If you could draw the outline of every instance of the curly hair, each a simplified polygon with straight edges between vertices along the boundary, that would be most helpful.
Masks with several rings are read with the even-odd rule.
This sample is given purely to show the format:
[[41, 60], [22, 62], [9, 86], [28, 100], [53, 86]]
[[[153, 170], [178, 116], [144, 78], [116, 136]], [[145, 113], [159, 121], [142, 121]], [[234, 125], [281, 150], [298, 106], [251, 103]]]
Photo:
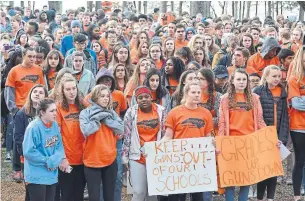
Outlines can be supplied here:
[[236, 107], [236, 96], [235, 98], [236, 92], [235, 87], [233, 83], [233, 82], [235, 78], [236, 73], [238, 73], [246, 75], [247, 79], [247, 85], [244, 91], [245, 96], [248, 109], [252, 109], [253, 108], [252, 93], [249, 82], [249, 76], [245, 70], [240, 68], [237, 68], [231, 75], [229, 81], [228, 91], [229, 107], [231, 109]]

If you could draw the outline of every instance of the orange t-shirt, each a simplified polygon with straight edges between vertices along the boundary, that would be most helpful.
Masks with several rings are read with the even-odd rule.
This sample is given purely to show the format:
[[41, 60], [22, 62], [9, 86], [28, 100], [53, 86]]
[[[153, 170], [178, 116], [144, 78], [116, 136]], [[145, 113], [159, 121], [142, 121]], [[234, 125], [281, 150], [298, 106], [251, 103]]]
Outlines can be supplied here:
[[159, 71], [163, 66], [164, 62], [163, 60], [157, 60], [159, 61], [155, 62], [156, 67]]
[[116, 147], [116, 143], [117, 141], [115, 135], [114, 135], [112, 130], [104, 124], [101, 124], [101, 126], [99, 130], [95, 133], [89, 136], [85, 139], [84, 146], [83, 163], [84, 161], [85, 166], [95, 168], [100, 168], [111, 165], [116, 159], [116, 153], [117, 155]]
[[[214, 106], [211, 111], [207, 108], [208, 106], [209, 94], [202, 93], [201, 96], [201, 103], [200, 103], [197, 105], [205, 108], [208, 109], [211, 113], [214, 118], [216, 115], [216, 111], [215, 113]], [[213, 93], [214, 98], [213, 102], [213, 104], [215, 99], [216, 93], [216, 92]]]
[[210, 133], [213, 129], [213, 122], [211, 113], [206, 109], [202, 107], [199, 107], [193, 110], [189, 109], [185, 106], [184, 105], [180, 105], [171, 110], [168, 115], [165, 126], [172, 129], [174, 133], [174, 135], [173, 139], [196, 138], [203, 137]]
[[235, 97], [236, 101], [236, 107], [232, 109], [230, 109], [229, 114], [229, 135], [231, 136], [246, 135], [251, 133], [254, 132], [254, 118], [253, 109], [249, 109], [247, 105], [246, 100], [244, 93], [237, 93]]
[[[138, 130], [140, 141], [141, 148], [143, 146], [145, 142], [156, 141], [157, 139], [157, 135], [159, 131], [160, 127], [158, 114], [157, 111], [157, 106], [154, 104], [152, 104], [152, 111], [148, 113], [142, 112], [140, 108], [138, 111], [137, 128]], [[139, 159], [138, 162], [145, 164], [146, 161], [144, 157], [141, 155], [140, 161]]]
[[168, 77], [169, 83], [169, 88], [170, 86], [169, 91], [170, 95], [172, 95], [175, 91], [179, 83], [180, 82], [170, 76]]
[[133, 64], [136, 64], [139, 60], [138, 54], [138, 50], [135, 48], [136, 49], [132, 49], [130, 53], [131, 60]]
[[105, 37], [101, 37], [99, 40], [99, 43], [102, 45], [103, 49], [108, 49], [108, 45], [107, 41]]
[[279, 59], [278, 56], [275, 57], [271, 59], [263, 59], [260, 54], [260, 52], [258, 52], [250, 57], [247, 63], [247, 66], [250, 66], [254, 68], [257, 74], [258, 73], [261, 77], [264, 68], [269, 65], [275, 65], [279, 66], [281, 64]]
[[71, 165], [79, 165], [83, 164], [83, 159], [82, 161], [83, 153], [83, 149], [84, 137], [80, 129], [79, 115], [80, 111], [79, 110], [75, 104], [69, 104], [69, 111], [65, 111], [60, 104], [57, 104], [57, 112], [56, 119], [57, 117], [57, 122], [60, 128], [63, 141], [64, 148], [67, 159]]
[[41, 84], [45, 85], [43, 73], [42, 69], [38, 66], [35, 65], [29, 68], [28, 67], [24, 67], [20, 64], [12, 68], [8, 75], [5, 86], [7, 86], [11, 87], [15, 89], [15, 98], [16, 106], [20, 109], [22, 108], [25, 103], [27, 97], [30, 90], [33, 86], [37, 84]]
[[[249, 74], [255, 73], [256, 71], [253, 67], [249, 66], [248, 65], [245, 69], [245, 71]], [[229, 75], [231, 75], [236, 68], [235, 66], [231, 66], [227, 68]]]
[[49, 90], [53, 89], [54, 87], [55, 81], [57, 74], [57, 72], [55, 71], [50, 70], [47, 76], [48, 81], [49, 85]]
[[277, 103], [280, 99], [281, 95], [281, 87], [277, 86], [275, 88], [271, 89], [270, 90], [272, 94], [274, 102], [274, 124], [276, 127], [277, 123]]
[[[290, 102], [292, 98], [295, 97], [300, 97], [305, 95], [305, 75], [302, 80], [300, 82], [296, 81], [299, 79], [296, 77], [291, 77], [288, 82], [288, 99]], [[305, 113], [304, 111], [300, 111], [293, 108], [292, 108], [290, 112], [290, 129], [293, 130], [305, 130], [305, 120], [304, 122], [305, 117]]]
[[188, 45], [188, 41], [186, 40], [181, 41], [177, 40], [175, 40], [175, 49], [177, 50], [183, 47], [186, 47]]
[[291, 50], [295, 53], [299, 50], [300, 46], [301, 48], [303, 44], [301, 43], [303, 42], [296, 42], [298, 43], [294, 42], [293, 43], [291, 47]]
[[152, 102], [157, 104], [162, 105], [162, 99], [157, 99], [157, 95], [156, 91], [152, 91]]

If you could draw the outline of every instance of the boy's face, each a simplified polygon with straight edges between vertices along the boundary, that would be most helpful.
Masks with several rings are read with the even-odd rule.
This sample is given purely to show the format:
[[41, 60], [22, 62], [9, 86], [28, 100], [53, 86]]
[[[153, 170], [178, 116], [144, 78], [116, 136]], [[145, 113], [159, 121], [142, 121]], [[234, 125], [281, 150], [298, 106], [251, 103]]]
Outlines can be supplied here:
[[228, 77], [224, 77], [226, 78], [216, 78], [215, 80], [215, 84], [219, 86], [220, 87], [224, 87], [227, 82], [228, 82]]
[[260, 79], [258, 76], [249, 76], [250, 84], [250, 88], [252, 89], [259, 85]]

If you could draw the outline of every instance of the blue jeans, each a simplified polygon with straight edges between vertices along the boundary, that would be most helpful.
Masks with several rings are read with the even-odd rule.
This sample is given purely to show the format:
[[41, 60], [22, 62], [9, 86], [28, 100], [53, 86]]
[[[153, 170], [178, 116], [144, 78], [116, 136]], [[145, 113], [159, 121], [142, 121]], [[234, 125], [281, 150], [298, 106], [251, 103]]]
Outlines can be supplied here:
[[[238, 199], [238, 201], [247, 201], [248, 199], [248, 195], [250, 186], [242, 186], [241, 185], [239, 194]], [[235, 187], [226, 187], [225, 190], [225, 200], [228, 201], [234, 201], [234, 195]]]
[[203, 201], [212, 201], [213, 199], [212, 194], [213, 196], [213, 192], [203, 192]]
[[[122, 186], [123, 170], [123, 166], [121, 156], [123, 142], [122, 140], [118, 140], [116, 146], [117, 144], [117, 164], [118, 168], [116, 182], [115, 187], [115, 191], [114, 200], [117, 201], [121, 201], [122, 191]], [[103, 195], [102, 184], [101, 187], [100, 201], [104, 201], [103, 199]]]

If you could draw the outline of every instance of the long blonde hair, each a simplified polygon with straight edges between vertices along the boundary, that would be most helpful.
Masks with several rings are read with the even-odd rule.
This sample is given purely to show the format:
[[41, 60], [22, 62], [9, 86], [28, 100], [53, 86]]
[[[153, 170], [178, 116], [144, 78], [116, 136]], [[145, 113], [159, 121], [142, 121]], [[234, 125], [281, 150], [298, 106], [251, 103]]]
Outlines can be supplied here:
[[208, 51], [204, 37], [201, 35], [198, 34], [194, 35], [188, 43], [187, 48], [188, 46], [193, 53], [195, 48], [194, 45], [195, 47], [195, 42], [197, 39], [201, 39], [203, 42], [203, 46], [202, 46], [206, 51], [204, 52], [207, 52]]
[[297, 77], [297, 82], [299, 82], [303, 79], [304, 75], [304, 67], [305, 67], [303, 63], [304, 53], [305, 46], [301, 47], [303, 48], [299, 48], [299, 49], [296, 53], [294, 58], [291, 64], [292, 66], [292, 67], [290, 75], [287, 76], [287, 80], [294, 76]]
[[279, 70], [280, 72], [280, 68], [278, 66], [274, 65], [270, 65], [264, 68], [262, 78], [261, 77], [260, 85], [265, 85], [267, 83], [266, 79], [270, 74], [271, 70]]

